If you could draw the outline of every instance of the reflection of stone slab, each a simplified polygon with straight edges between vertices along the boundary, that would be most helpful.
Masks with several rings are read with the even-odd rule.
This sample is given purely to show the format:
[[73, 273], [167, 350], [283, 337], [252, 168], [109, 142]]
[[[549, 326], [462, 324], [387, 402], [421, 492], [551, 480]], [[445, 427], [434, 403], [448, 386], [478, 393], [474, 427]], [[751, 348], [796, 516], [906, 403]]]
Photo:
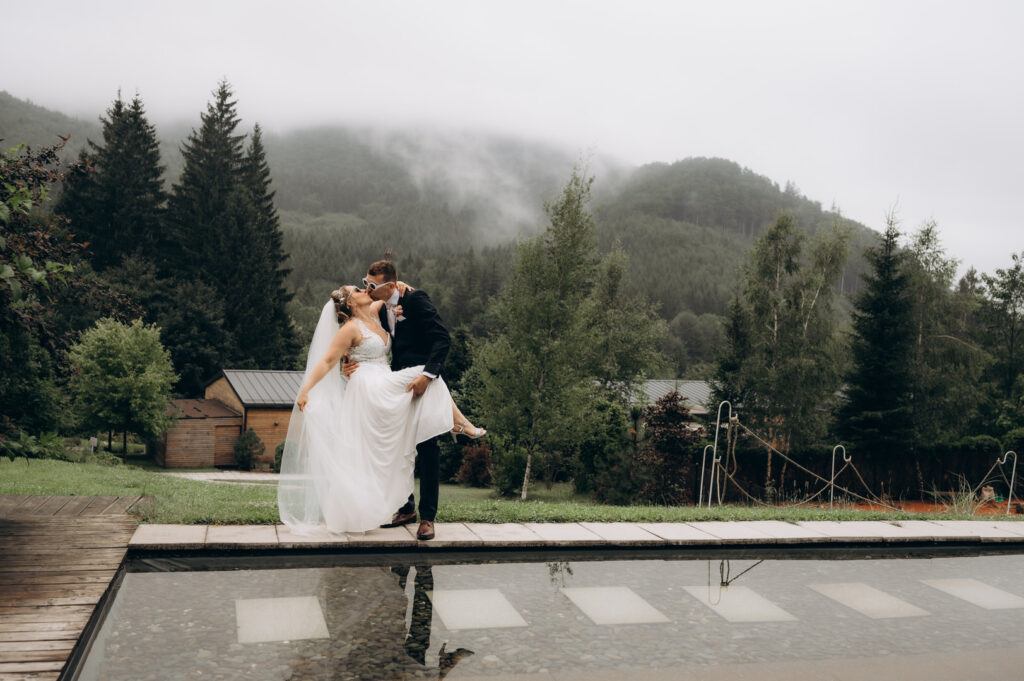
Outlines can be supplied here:
[[926, 616], [930, 613], [898, 598], [863, 583], [831, 583], [827, 584], [809, 584], [810, 588], [835, 601], [872, 619], [881, 619]]
[[327, 627], [319, 602], [314, 596], [235, 600], [238, 643], [251, 643], [329, 638]]
[[965, 578], [963, 579], [941, 579], [921, 580], [927, 585], [987, 610], [1011, 609], [1024, 608], [1024, 599], [1018, 596], [989, 585], [974, 579]]
[[201, 548], [206, 541], [207, 525], [174, 525], [144, 524], [138, 526], [129, 543], [133, 547], [149, 547], [165, 549], [178, 548]]
[[594, 624], [603, 625], [648, 623], [660, 623], [669, 622], [668, 618], [629, 588], [624, 586], [615, 587], [584, 587], [562, 588], [561, 590]]
[[220, 546], [232, 548], [238, 548], [250, 546], [255, 547], [264, 547], [278, 544], [277, 534], [274, 526], [270, 525], [256, 526], [240, 526], [210, 526], [207, 532], [206, 542], [207, 546]]
[[692, 596], [729, 622], [771, 622], [794, 621], [795, 617], [770, 601], [748, 588], [741, 586], [720, 587], [717, 585], [689, 586], [683, 588]]
[[430, 595], [434, 608], [446, 628], [450, 630], [514, 627], [527, 627], [526, 622], [502, 593], [497, 589], [467, 589], [465, 590], [434, 590]]
[[583, 522], [579, 524], [586, 529], [596, 534], [604, 540], [618, 544], [646, 543], [663, 541], [661, 538], [645, 530], [635, 523], [617, 522], [608, 523]]

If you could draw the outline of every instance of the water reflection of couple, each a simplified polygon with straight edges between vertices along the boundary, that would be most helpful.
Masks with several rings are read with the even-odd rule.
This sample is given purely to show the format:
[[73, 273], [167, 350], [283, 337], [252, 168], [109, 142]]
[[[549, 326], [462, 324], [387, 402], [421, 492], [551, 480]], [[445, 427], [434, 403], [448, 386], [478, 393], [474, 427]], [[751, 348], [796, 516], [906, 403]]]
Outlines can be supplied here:
[[[303, 386], [293, 411], [283, 454], [278, 498], [281, 518], [293, 531], [304, 534], [322, 525], [335, 532], [364, 532], [380, 526], [396, 526], [417, 521], [413, 495], [413, 466], [418, 455], [421, 466], [420, 524], [417, 535], [421, 540], [433, 538], [439, 486], [439, 450], [435, 437], [447, 432], [478, 438], [486, 432], [471, 425], [454, 403], [442, 377], [450, 336], [426, 293], [399, 285], [393, 263], [382, 260], [370, 266], [363, 287], [342, 286], [324, 307], [310, 346]], [[341, 358], [348, 356], [344, 369], [347, 381], [337, 367]]]
[[315, 656], [304, 656], [305, 664], [293, 665], [293, 678], [315, 678], [356, 679], [365, 678], [414, 679], [444, 678], [461, 660], [474, 653], [464, 648], [449, 649], [443, 642], [434, 659], [427, 659], [431, 641], [432, 615], [431, 593], [434, 586], [431, 566], [402, 564], [389, 567], [342, 567], [323, 570], [319, 593], [326, 605], [325, 616], [329, 630], [334, 637], [329, 650], [318, 648]]

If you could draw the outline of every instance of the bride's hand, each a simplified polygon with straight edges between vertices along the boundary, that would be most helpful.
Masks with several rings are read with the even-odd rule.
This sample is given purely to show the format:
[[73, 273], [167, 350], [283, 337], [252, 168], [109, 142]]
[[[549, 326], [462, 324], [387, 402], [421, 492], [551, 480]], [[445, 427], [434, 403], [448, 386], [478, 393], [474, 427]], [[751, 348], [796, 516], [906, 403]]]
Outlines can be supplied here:
[[296, 401], [297, 406], [299, 407], [300, 411], [304, 411], [304, 409], [308, 402], [308, 393], [304, 392], [299, 395]]
[[397, 281], [397, 287], [400, 297], [403, 297], [408, 292], [417, 290], [415, 288], [401, 281]]

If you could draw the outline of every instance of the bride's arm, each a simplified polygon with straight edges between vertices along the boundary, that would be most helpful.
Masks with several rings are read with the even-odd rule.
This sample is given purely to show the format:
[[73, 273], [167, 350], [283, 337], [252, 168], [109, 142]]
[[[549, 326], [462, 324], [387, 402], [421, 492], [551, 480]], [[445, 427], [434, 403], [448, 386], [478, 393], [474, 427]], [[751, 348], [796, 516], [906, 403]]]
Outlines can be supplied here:
[[336, 367], [341, 357], [350, 350], [358, 333], [354, 324], [346, 323], [340, 328], [323, 358], [319, 361], [302, 387], [296, 403], [302, 411], [308, 402], [308, 393], [329, 371]]
[[384, 301], [377, 300], [370, 304], [370, 311], [376, 316], [379, 312], [380, 308], [384, 305]]

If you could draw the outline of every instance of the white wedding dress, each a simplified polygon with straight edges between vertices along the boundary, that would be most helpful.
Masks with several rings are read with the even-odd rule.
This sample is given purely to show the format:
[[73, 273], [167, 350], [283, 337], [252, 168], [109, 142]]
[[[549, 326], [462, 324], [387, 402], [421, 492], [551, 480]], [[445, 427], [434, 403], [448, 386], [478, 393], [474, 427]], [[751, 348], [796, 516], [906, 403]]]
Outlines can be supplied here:
[[[365, 532], [390, 521], [392, 514], [405, 503], [413, 490], [413, 470], [417, 443], [452, 430], [453, 420], [450, 394], [442, 378], [433, 379], [418, 399], [405, 389], [423, 370], [422, 365], [392, 372], [387, 362], [391, 339], [378, 324], [374, 330], [357, 319], [363, 341], [348, 354], [360, 365], [350, 379], [345, 380], [337, 369], [333, 370], [309, 391], [309, 400], [303, 412], [294, 406], [283, 453], [278, 493], [280, 517], [293, 533], [307, 534], [324, 527], [333, 532]], [[324, 306], [308, 355], [305, 379], [324, 355], [339, 327], [332, 300]]]

